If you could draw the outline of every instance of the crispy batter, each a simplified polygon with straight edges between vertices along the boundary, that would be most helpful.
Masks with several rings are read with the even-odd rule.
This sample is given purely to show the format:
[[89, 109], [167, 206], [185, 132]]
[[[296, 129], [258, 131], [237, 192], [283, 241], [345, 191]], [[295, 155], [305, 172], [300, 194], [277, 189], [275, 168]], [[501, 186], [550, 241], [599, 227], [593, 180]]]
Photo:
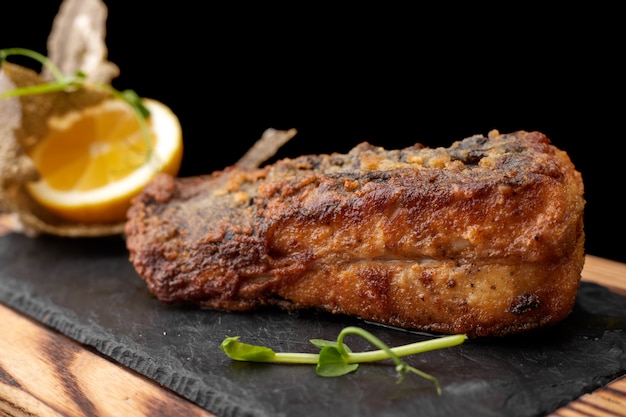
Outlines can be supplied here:
[[244, 311], [272, 305], [290, 309], [314, 308], [405, 328], [444, 333], [465, 333], [471, 336], [499, 336], [554, 324], [567, 316], [574, 304], [584, 260], [583, 181], [565, 152], [554, 147], [543, 133], [523, 131], [502, 135], [493, 130], [488, 137], [477, 135], [443, 148], [426, 148], [419, 144], [400, 150], [386, 150], [363, 142], [347, 154], [311, 155], [281, 161], [253, 171], [230, 167], [210, 175], [177, 179], [161, 174], [133, 202], [125, 229], [131, 261], [151, 292], [164, 302], [188, 301], [207, 308]]

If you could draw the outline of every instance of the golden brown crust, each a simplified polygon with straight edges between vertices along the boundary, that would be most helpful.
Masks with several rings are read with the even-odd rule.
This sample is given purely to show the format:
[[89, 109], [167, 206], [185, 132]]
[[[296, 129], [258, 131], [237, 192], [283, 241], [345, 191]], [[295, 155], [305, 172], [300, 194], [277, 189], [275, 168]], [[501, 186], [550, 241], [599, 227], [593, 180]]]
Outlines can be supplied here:
[[347, 154], [312, 155], [280, 161], [262, 169], [244, 170], [232, 167], [208, 176], [178, 179], [160, 175], [133, 203], [125, 230], [132, 263], [156, 296], [165, 302], [190, 301], [205, 307], [243, 311], [273, 304], [289, 309], [312, 308], [352, 315], [394, 326], [444, 333], [466, 333], [471, 336], [504, 335], [556, 323], [568, 315], [573, 305], [584, 260], [583, 182], [566, 154], [553, 146], [545, 135], [537, 132], [516, 132], [505, 136], [492, 132], [489, 137], [476, 136], [454, 143], [451, 147], [432, 149], [417, 145], [393, 152], [363, 142]]

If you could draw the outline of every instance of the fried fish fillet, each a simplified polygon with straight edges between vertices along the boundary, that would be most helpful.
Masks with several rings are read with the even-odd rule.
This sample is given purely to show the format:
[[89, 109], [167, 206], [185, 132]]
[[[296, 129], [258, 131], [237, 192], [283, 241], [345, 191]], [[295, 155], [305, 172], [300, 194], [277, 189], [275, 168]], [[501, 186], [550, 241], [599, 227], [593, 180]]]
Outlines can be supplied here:
[[488, 136], [476, 135], [454, 143], [448, 148], [427, 148], [420, 144], [393, 151], [362, 142], [346, 154], [308, 155], [282, 160], [258, 169], [242, 169], [232, 166], [206, 176], [178, 178], [160, 174], [134, 201], [128, 213], [125, 234], [131, 262], [151, 293], [164, 302], [190, 302], [205, 308], [246, 311], [274, 305], [288, 310], [313, 309], [354, 316], [387, 325], [438, 333], [464, 333], [471, 337], [513, 334], [557, 323], [569, 314], [574, 304], [584, 262], [583, 180], [566, 153], [555, 147], [543, 133], [519, 131], [507, 135], [492, 131]]

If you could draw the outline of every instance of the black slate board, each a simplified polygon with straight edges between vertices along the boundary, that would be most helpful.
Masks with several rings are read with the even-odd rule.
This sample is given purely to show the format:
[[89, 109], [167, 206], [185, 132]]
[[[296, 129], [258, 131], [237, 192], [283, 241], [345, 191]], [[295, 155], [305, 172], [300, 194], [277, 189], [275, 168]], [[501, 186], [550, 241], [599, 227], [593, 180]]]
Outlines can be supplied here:
[[[396, 384], [395, 370], [389, 361], [362, 365], [357, 372], [340, 378], [323, 378], [316, 376], [312, 365], [280, 365], [233, 362], [218, 347], [225, 336], [241, 336], [243, 342], [268, 346], [277, 351], [319, 352], [308, 340], [312, 338], [335, 339], [339, 331], [347, 325], [362, 326], [393, 346], [433, 337], [428, 335], [380, 326], [346, 317], [312, 313], [291, 314], [273, 310], [244, 314], [203, 310], [181, 305], [164, 305], [151, 296], [129, 262], [123, 238], [73, 239], [50, 237], [29, 238], [21, 235], [9, 235], [0, 238], [0, 302], [56, 329], [77, 341], [92, 347], [106, 356], [162, 384], [218, 416], [475, 416], [542, 416], [626, 373], [626, 299], [595, 284], [582, 283], [574, 311], [565, 321], [550, 329], [494, 340], [470, 340], [457, 347], [407, 357], [410, 364], [439, 378], [444, 393], [439, 397], [431, 383], [415, 375], [408, 375], [401, 384]], [[374, 349], [361, 340], [348, 337], [346, 341], [354, 351]]]

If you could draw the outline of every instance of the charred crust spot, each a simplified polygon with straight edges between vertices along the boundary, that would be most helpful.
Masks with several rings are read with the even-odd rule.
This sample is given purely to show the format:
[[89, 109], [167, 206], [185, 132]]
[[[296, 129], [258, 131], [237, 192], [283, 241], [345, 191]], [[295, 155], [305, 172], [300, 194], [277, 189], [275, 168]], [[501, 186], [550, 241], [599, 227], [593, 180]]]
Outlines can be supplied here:
[[423, 286], [423, 287], [428, 288], [432, 287], [433, 281], [433, 272], [431, 271], [426, 271], [419, 275], [419, 280]]
[[459, 312], [463, 314], [465, 314], [469, 312], [470, 311], [470, 307], [468, 302], [466, 299], [462, 299], [458, 301], [457, 306]]
[[[234, 235], [231, 239], [223, 241], [217, 248], [219, 262], [226, 262], [233, 270], [241, 272], [246, 271], [253, 270], [257, 272], [263, 271], [267, 266], [267, 257], [263, 246], [259, 243], [257, 238], [248, 236]], [[251, 251], [249, 248], [255, 248]]]
[[467, 165], [478, 165], [478, 164], [483, 157], [484, 155], [485, 154], [481, 151], [468, 151], [464, 156], [462, 160], [463, 163]]
[[390, 286], [391, 274], [387, 269], [381, 268], [368, 268], [363, 271], [360, 274], [366, 284], [366, 285], [361, 288], [359, 292], [366, 299], [379, 301], [386, 303]]
[[325, 176], [336, 181], [334, 182], [340, 181], [342, 184], [346, 181], [358, 181], [361, 183], [366, 183], [370, 182], [386, 184], [393, 178], [393, 174], [389, 172], [384, 171], [372, 170], [366, 171], [350, 171], [338, 173], [327, 173]]
[[526, 292], [516, 296], [511, 303], [509, 307], [508, 312], [519, 315], [524, 314], [531, 310], [539, 308], [541, 304], [541, 301], [538, 295]]
[[367, 180], [371, 182], [387, 184], [391, 179], [392, 177], [391, 173], [384, 171], [368, 171], [364, 176], [366, 181]]
[[346, 163], [345, 159], [342, 157], [338, 155], [332, 155], [329, 159], [329, 163], [333, 166], [341, 167], [345, 165]]
[[446, 285], [450, 288], [454, 288], [456, 285], [456, 281], [453, 279], [449, 279], [446, 281]]

